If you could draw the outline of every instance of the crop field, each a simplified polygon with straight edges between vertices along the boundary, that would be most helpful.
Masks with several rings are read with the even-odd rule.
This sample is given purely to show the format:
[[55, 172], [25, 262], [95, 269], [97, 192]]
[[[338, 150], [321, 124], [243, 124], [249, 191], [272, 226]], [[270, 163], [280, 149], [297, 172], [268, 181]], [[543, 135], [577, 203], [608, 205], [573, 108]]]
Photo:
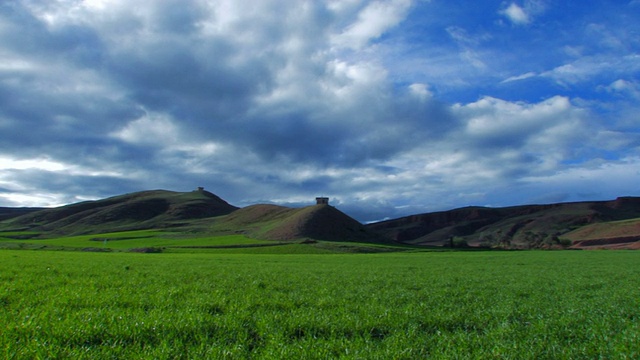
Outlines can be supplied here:
[[0, 250], [0, 357], [7, 359], [110, 359], [114, 358], [159, 359], [272, 359], [413, 359], [422, 358], [445, 359], [638, 359], [640, 355], [640, 251], [414, 252], [367, 254], [279, 254], [179, 253], [147, 254], [119, 252], [102, 253], [65, 251]]
[[176, 232], [160, 230], [139, 230], [85, 235], [56, 237], [45, 233], [44, 238], [42, 233], [25, 231], [0, 231], [0, 249], [55, 250], [68, 250], [102, 252], [120, 251], [139, 252], [154, 252], [207, 253], [215, 252], [222, 253], [239, 253], [250, 254], [254, 253], [269, 254], [310, 254], [337, 253], [402, 251], [416, 247], [399, 245], [300, 240], [296, 241], [285, 241], [281, 242], [251, 238], [241, 234], [229, 235], [210, 235], [198, 233], [195, 234], [183, 231]]
[[110, 233], [47, 238], [43, 239], [28, 239], [29, 232], [6, 232], [0, 231], [0, 248], [54, 249], [85, 249], [117, 251], [124, 251], [139, 248], [196, 248], [237, 246], [274, 245], [273, 241], [260, 240], [248, 238], [242, 235], [214, 236], [196, 236], [183, 233], [175, 233], [156, 230], [138, 230]]

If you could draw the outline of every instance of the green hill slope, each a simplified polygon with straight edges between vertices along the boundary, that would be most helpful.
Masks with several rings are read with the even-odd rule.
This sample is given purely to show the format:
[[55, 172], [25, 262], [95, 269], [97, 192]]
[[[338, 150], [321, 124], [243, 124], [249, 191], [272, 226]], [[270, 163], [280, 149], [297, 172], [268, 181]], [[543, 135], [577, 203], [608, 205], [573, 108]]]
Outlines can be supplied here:
[[45, 238], [149, 229], [168, 230], [176, 237], [212, 237], [224, 235], [244, 235], [254, 239], [282, 241], [315, 240], [319, 241], [400, 244], [423, 246], [474, 246], [512, 248], [634, 248], [640, 248], [640, 197], [622, 197], [612, 201], [581, 202], [540, 205], [527, 205], [501, 208], [471, 207], [416, 215], [364, 225], [332, 206], [320, 205], [296, 208], [265, 204], [253, 205], [240, 209], [207, 191], [176, 192], [163, 190], [153, 190], [122, 195], [100, 200], [83, 202], [50, 209], [3, 209], [7, 216], [0, 220], [0, 231], [15, 238]]
[[122, 195], [100, 200], [83, 202], [60, 207], [33, 212], [3, 222], [4, 227], [19, 227], [42, 231], [66, 234], [78, 234], [139, 229], [159, 228], [175, 225], [181, 221], [225, 215], [238, 209], [217, 196], [207, 191], [179, 192], [160, 190], [145, 191]]
[[37, 211], [45, 209], [43, 208], [34, 208], [24, 207], [18, 208], [4, 207], [0, 207], [0, 221], [1, 221], [13, 218], [30, 213], [36, 212]]
[[289, 208], [275, 205], [259, 204], [243, 208], [221, 219], [216, 225], [216, 229], [227, 230], [235, 229], [237, 232], [241, 229], [251, 236], [264, 239], [277, 240], [311, 239], [315, 240], [372, 242], [378, 243], [390, 241], [374, 232], [368, 230], [360, 223], [334, 207], [327, 205], [317, 205], [300, 208]]

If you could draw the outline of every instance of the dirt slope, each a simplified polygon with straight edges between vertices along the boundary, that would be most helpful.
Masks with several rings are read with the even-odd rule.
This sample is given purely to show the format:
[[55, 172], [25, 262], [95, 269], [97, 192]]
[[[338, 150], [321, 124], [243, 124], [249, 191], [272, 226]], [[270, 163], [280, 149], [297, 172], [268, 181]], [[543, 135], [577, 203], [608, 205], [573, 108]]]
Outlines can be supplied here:
[[590, 249], [594, 248], [611, 249], [640, 249], [640, 219], [625, 220], [590, 224], [563, 235], [563, 237], [572, 241], [571, 248], [578, 249]]

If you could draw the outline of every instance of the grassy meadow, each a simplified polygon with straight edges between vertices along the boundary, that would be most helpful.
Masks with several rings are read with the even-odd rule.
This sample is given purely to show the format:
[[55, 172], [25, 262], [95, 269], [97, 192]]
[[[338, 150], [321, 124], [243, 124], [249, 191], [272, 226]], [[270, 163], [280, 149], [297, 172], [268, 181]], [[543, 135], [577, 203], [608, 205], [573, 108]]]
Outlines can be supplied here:
[[[102, 251], [127, 251], [142, 248], [156, 248], [160, 249], [173, 248], [221, 248], [233, 246], [240, 247], [277, 244], [272, 241], [252, 239], [242, 235], [215, 236], [195, 235], [182, 232], [170, 232], [158, 230], [136, 230], [108, 233], [71, 236], [41, 238], [33, 239], [29, 238], [30, 233], [23, 231], [16, 232], [0, 231], [0, 248], [45, 249], [85, 250]], [[41, 234], [34, 232], [33, 237]]]
[[[129, 359], [336, 359], [470, 359], [638, 359], [640, 353], [640, 251], [546, 251], [404, 252], [369, 254], [251, 254], [252, 248], [227, 248], [205, 252], [149, 254], [114, 252], [0, 250], [0, 357], [7, 359]], [[292, 251], [298, 243], [284, 248]]]

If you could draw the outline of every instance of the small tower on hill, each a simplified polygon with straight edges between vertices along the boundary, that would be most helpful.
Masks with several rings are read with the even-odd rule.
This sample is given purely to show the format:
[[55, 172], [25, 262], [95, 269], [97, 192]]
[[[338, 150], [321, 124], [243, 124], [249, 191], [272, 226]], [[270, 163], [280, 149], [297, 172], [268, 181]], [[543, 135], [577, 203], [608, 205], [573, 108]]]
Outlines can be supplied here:
[[328, 205], [329, 203], [329, 198], [327, 197], [316, 197], [316, 204], [319, 205]]

